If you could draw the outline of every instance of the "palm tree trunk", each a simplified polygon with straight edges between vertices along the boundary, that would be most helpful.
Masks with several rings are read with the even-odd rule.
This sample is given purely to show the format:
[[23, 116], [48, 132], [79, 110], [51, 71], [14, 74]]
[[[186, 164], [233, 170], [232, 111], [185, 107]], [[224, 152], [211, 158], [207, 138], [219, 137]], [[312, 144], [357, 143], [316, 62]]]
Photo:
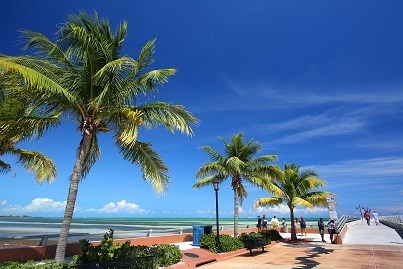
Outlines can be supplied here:
[[294, 207], [289, 205], [291, 221], [291, 241], [296, 241], [297, 239], [296, 233], [296, 229], [294, 221], [294, 213], [293, 211]]
[[79, 148], [79, 152], [77, 158], [71, 177], [66, 207], [65, 209], [63, 222], [56, 250], [55, 259], [58, 263], [64, 262], [67, 240], [73, 216], [78, 189], [78, 185], [82, 174], [84, 161], [89, 151], [92, 134], [83, 133], [83, 138]]
[[234, 237], [237, 237], [238, 235], [238, 223], [239, 205], [239, 199], [237, 189], [236, 187], [234, 190]]

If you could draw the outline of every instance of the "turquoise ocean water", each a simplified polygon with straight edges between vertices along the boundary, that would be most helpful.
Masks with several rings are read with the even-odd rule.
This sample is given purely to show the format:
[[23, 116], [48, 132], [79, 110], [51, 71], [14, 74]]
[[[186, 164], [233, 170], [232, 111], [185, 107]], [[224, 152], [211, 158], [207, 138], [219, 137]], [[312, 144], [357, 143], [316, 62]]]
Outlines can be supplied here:
[[[184, 233], [192, 232], [194, 225], [212, 225], [214, 230], [216, 226], [216, 218], [75, 218], [70, 229], [70, 233], [88, 233], [92, 235], [98, 235], [98, 238], [102, 238], [102, 235], [110, 229], [114, 229], [116, 238], [131, 236], [135, 237], [144, 236], [151, 231], [153, 235], [162, 234], [170, 234], [179, 233], [180, 229]], [[0, 217], [0, 238], [11, 238], [43, 234], [59, 234], [63, 218], [27, 217]], [[239, 218], [239, 228], [254, 227], [256, 224], [256, 218]], [[219, 222], [220, 228], [225, 230], [229, 229], [233, 229], [233, 218], [220, 218]], [[308, 226], [311, 224], [315, 227], [319, 218], [306, 219]]]

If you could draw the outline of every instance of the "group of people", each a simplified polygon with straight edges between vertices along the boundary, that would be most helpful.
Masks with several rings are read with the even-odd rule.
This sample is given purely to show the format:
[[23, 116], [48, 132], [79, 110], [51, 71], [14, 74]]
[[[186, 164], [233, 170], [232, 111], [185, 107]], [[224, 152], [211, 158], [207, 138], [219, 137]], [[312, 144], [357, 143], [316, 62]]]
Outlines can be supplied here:
[[[370, 225], [371, 215], [370, 217], [371, 210], [369, 209], [365, 210], [364, 211], [364, 218], [366, 221], [368, 225], [369, 227]], [[379, 223], [379, 216], [377, 212], [375, 211], [374, 210], [372, 214], [376, 225], [380, 224]]]
[[[330, 220], [327, 224], [326, 227], [323, 218], [320, 218], [317, 225], [318, 225], [319, 233], [321, 236], [322, 242], [326, 242], [324, 237], [325, 229], [327, 226], [327, 230], [330, 237], [330, 242], [334, 244], [334, 236], [336, 233], [335, 221], [334, 220]], [[306, 222], [304, 218], [300, 216], [300, 219], [294, 218], [294, 225], [295, 227], [299, 226], [301, 230], [301, 236], [307, 236], [306, 227]], [[268, 228], [268, 221], [265, 215], [263, 215], [263, 217], [258, 216], [257, 224], [258, 232], [269, 229]], [[278, 230], [277, 229], [279, 226], [279, 220], [278, 220], [275, 215], [271, 220], [272, 229]], [[288, 232], [287, 224], [285, 218], [283, 218], [281, 224], [282, 232]]]
[[[263, 217], [258, 216], [257, 227], [259, 232], [263, 230], [267, 230], [268, 228], [268, 221], [265, 215], [263, 215]], [[279, 222], [275, 215], [271, 220], [272, 228], [276, 230], [278, 229], [279, 223]], [[283, 219], [284, 221], [284, 218]]]
[[[268, 226], [268, 221], [265, 215], [263, 215], [263, 217], [258, 216], [257, 224], [256, 227], [257, 227], [259, 232], [263, 230], [267, 230]], [[296, 217], [294, 220], [294, 224], [296, 228], [298, 223], [301, 229], [301, 235], [307, 235], [306, 230], [306, 224], [305, 220], [302, 216], [299, 221], [298, 221]], [[275, 215], [271, 220], [272, 229], [277, 230], [279, 226], [279, 221]], [[288, 230], [287, 223], [285, 218], [282, 218], [281, 227], [282, 232], [288, 232]]]
[[[330, 220], [327, 225], [328, 233], [330, 237], [330, 242], [333, 243], [334, 243], [334, 235], [336, 232], [335, 222], [334, 220]], [[323, 218], [319, 218], [321, 219], [318, 221], [319, 234], [320, 232], [322, 242], [326, 242], [324, 238], [325, 225], [323, 221]]]

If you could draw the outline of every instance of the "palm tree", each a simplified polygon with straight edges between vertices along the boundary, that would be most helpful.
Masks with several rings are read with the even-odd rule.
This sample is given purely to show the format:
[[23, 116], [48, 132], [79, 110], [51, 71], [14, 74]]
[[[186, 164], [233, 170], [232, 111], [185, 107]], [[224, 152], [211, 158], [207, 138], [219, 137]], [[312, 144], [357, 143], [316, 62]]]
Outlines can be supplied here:
[[222, 182], [229, 178], [231, 179], [231, 186], [234, 193], [234, 237], [238, 236], [238, 221], [239, 207], [242, 202], [247, 196], [247, 192], [243, 183], [246, 181], [256, 186], [261, 186], [265, 184], [264, 180], [267, 180], [262, 176], [267, 175], [277, 176], [281, 174], [281, 169], [274, 165], [268, 163], [277, 160], [277, 155], [266, 155], [254, 158], [257, 153], [262, 149], [258, 142], [251, 140], [246, 143], [244, 142], [242, 133], [235, 134], [231, 141], [227, 142], [222, 138], [220, 138], [224, 144], [226, 154], [222, 155], [210, 146], [202, 146], [201, 149], [209, 155], [211, 161], [199, 168], [196, 177], [199, 180], [192, 186], [196, 189], [213, 184], [213, 182]]
[[[5, 91], [3, 88], [0, 92], [0, 117], [0, 157], [7, 155], [13, 155], [17, 157], [17, 163], [21, 164], [26, 169], [34, 173], [37, 183], [40, 184], [44, 181], [51, 183], [56, 178], [57, 174], [56, 168], [52, 160], [47, 156], [39, 152], [18, 148], [17, 144], [29, 139], [33, 136], [32, 130], [28, 130], [28, 132], [21, 133], [16, 131], [21, 130], [19, 127], [13, 129], [13, 133], [9, 134], [6, 131], [2, 126], [3, 123], [11, 119], [20, 113], [23, 113], [33, 120], [40, 120], [34, 115], [30, 114], [30, 109], [26, 107], [21, 106], [21, 103], [11, 102], [6, 96]], [[12, 171], [12, 166], [4, 160], [0, 159], [0, 174], [6, 174]]]
[[[15, 57], [5, 56], [0, 57], [0, 68], [9, 73], [15, 74], [26, 87], [11, 92], [16, 99], [21, 100], [45, 114], [56, 118], [60, 122], [65, 119], [75, 122], [81, 135], [81, 140], [77, 149], [77, 156], [70, 179], [70, 184], [64, 218], [56, 251], [56, 260], [61, 263], [64, 259], [68, 234], [71, 223], [80, 180], [84, 179], [94, 164], [100, 157], [98, 138], [99, 133], [111, 132], [114, 136], [114, 141], [124, 159], [141, 167], [144, 180], [148, 181], [157, 193], [165, 192], [169, 183], [168, 169], [163, 162], [161, 156], [153, 150], [150, 143], [138, 141], [139, 127], [151, 128], [158, 126], [163, 126], [173, 133], [177, 130], [188, 135], [194, 135], [190, 124], [198, 122], [183, 106], [162, 102], [147, 103], [151, 98], [147, 96], [156, 92], [157, 86], [167, 82], [169, 77], [177, 72], [173, 68], [151, 70], [150, 65], [154, 62], [155, 40], [149, 41], [142, 49], [137, 59], [121, 55], [122, 47], [127, 31], [127, 22], [121, 23], [113, 33], [107, 20], [99, 19], [96, 12], [92, 18], [85, 13], [70, 16], [57, 33], [57, 42], [52, 42], [42, 34], [25, 30], [23, 34], [27, 41], [25, 48], [33, 49], [36, 55]], [[15, 119], [23, 122], [27, 118]], [[47, 125], [43, 128], [54, 126]]]
[[295, 206], [311, 207], [318, 206], [326, 206], [326, 196], [330, 192], [320, 191], [311, 191], [324, 185], [325, 181], [319, 177], [315, 170], [307, 169], [300, 171], [300, 167], [294, 163], [289, 165], [285, 164], [285, 165], [282, 177], [274, 178], [270, 181], [266, 181], [266, 185], [261, 186], [274, 196], [273, 197], [265, 198], [260, 198], [255, 201], [254, 207], [261, 207], [271, 205], [278, 205], [283, 203], [287, 204], [290, 210], [291, 226], [291, 240], [297, 240], [296, 232], [296, 228], [294, 224], [294, 210]]

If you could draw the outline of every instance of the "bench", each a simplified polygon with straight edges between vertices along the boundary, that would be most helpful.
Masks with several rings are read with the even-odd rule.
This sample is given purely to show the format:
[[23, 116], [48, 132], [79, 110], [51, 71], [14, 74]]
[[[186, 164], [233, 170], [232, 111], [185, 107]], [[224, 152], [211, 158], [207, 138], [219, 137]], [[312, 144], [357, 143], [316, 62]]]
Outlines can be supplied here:
[[140, 256], [138, 257], [130, 258], [114, 260], [100, 262], [75, 265], [68, 267], [71, 269], [127, 269], [151, 269], [155, 268], [155, 256]]
[[268, 245], [263, 239], [259, 238], [249, 238], [245, 241], [244, 245], [245, 244], [246, 249], [250, 251], [250, 255], [252, 256], [252, 250], [261, 248], [263, 253], [265, 250], [265, 249]]

